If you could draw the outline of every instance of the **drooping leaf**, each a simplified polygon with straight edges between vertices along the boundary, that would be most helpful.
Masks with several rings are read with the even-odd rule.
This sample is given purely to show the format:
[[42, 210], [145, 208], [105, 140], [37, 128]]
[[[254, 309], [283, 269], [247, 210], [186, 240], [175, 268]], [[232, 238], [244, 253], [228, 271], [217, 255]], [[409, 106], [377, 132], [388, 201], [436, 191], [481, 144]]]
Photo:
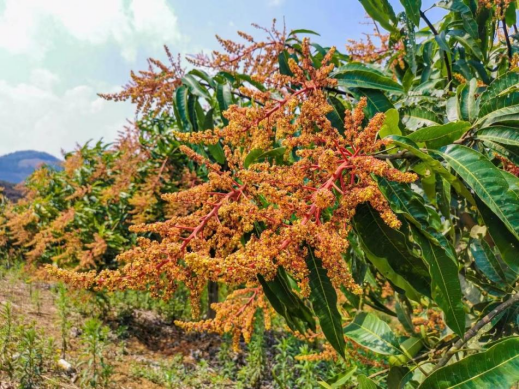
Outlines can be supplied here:
[[375, 314], [364, 312], [359, 312], [354, 319], [344, 330], [344, 335], [359, 344], [377, 353], [387, 355], [399, 355], [401, 352], [396, 335], [392, 331], [388, 324], [380, 319]]
[[279, 300], [279, 304], [273, 307], [284, 317], [291, 328], [292, 326], [301, 332], [305, 332], [304, 328], [308, 328], [315, 332], [316, 325], [314, 317], [312, 313], [301, 298], [294, 293], [289, 284], [288, 276], [283, 268], [279, 267], [275, 278], [271, 281], [267, 281], [260, 275], [257, 276], [265, 292], [268, 299], [274, 301]]
[[492, 164], [485, 156], [467, 147], [460, 145], [450, 145], [440, 150], [440, 154], [459, 175], [474, 191], [478, 196], [503, 222], [510, 231], [517, 237], [519, 237], [519, 201], [517, 197], [510, 188], [510, 186], [499, 169]]
[[188, 97], [189, 92], [187, 87], [181, 86], [175, 91], [175, 97], [176, 107], [180, 116], [180, 117], [184, 131], [192, 131], [192, 126], [189, 118]]
[[440, 216], [433, 210], [425, 206], [423, 198], [415, 193], [408, 184], [399, 183], [382, 178], [378, 180], [379, 187], [388, 200], [393, 211], [404, 216], [407, 220], [420, 229], [423, 234], [445, 250], [448, 256], [452, 259], [453, 263], [457, 263], [457, 259], [454, 248], [434, 224], [431, 214], [434, 213], [438, 220]]
[[413, 132], [407, 136], [407, 137], [415, 142], [426, 142], [428, 148], [438, 148], [450, 144], [461, 137], [466, 132], [470, 129], [470, 123], [463, 121], [453, 122], [443, 125], [426, 127]]
[[337, 129], [341, 134], [344, 133], [344, 123], [345, 107], [341, 101], [337, 98], [333, 96], [329, 96], [328, 98], [331, 108], [332, 106], [332, 111], [327, 114], [327, 117], [330, 121], [333, 127]]
[[462, 337], [465, 332], [465, 313], [462, 301], [462, 292], [460, 282], [458, 276], [458, 269], [457, 265], [447, 254], [444, 248], [434, 244], [424, 235], [417, 228], [413, 227], [413, 236], [418, 244], [421, 248], [423, 257], [428, 263], [433, 285], [431, 285], [433, 298], [444, 313], [446, 324], [457, 334]]
[[426, 378], [424, 382], [419, 386], [419, 389], [442, 389], [455, 388], [478, 389], [483, 388], [508, 389], [513, 385], [519, 381], [519, 338], [515, 337], [501, 342], [484, 352], [474, 355], [469, 356], [458, 362], [453, 363], [436, 371]]
[[226, 83], [222, 84], [218, 83], [216, 93], [222, 119], [225, 125], [228, 125], [228, 120], [222, 114], [233, 104], [232, 98], [231, 89], [230, 85]]
[[344, 356], [345, 344], [344, 337], [342, 333], [342, 319], [337, 307], [337, 294], [327, 274], [327, 272], [323, 267], [320, 259], [315, 256], [311, 248], [307, 246], [308, 252], [307, 263], [310, 273], [309, 281], [310, 287], [310, 296], [315, 314], [319, 319], [320, 326], [326, 338], [335, 349], [339, 355]]
[[376, 21], [381, 24], [382, 27], [391, 32], [398, 33], [398, 28], [396, 27], [397, 19], [394, 11], [388, 0], [358, 0], [363, 6], [366, 12]]

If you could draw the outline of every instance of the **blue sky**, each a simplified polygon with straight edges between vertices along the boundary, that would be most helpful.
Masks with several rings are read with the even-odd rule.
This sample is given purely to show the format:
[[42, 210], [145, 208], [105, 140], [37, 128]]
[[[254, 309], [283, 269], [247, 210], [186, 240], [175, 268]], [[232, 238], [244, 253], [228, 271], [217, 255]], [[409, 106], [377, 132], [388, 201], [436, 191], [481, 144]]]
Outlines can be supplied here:
[[[134, 114], [132, 106], [128, 103], [107, 102], [97, 97], [97, 93], [117, 91], [128, 79], [130, 70], [144, 69], [146, 57], [164, 58], [162, 45], [167, 44], [173, 52], [184, 54], [217, 49], [215, 34], [232, 38], [237, 30], [252, 31], [250, 23], [269, 26], [273, 18], [286, 22], [287, 29], [304, 28], [316, 30], [322, 34], [317, 40], [323, 46], [335, 45], [342, 52], [348, 39], [357, 39], [372, 28], [363, 24], [365, 14], [358, 0], [87, 0], [0, 0], [0, 155], [23, 149], [36, 149], [59, 156], [62, 150], [72, 150], [78, 142], [102, 138], [110, 142]], [[396, 11], [400, 10], [398, 1], [392, 0]], [[424, 8], [433, 2], [424, 0]]]

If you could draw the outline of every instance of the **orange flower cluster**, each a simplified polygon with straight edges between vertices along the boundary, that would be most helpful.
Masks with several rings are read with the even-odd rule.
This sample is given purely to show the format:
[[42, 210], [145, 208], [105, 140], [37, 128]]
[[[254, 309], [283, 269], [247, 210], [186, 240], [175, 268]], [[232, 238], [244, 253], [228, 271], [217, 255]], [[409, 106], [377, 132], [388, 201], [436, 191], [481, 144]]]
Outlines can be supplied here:
[[259, 286], [255, 288], [249, 288], [239, 289], [229, 294], [224, 302], [212, 304], [212, 308], [216, 311], [216, 316], [214, 319], [197, 322], [189, 322], [175, 321], [175, 324], [188, 331], [207, 332], [220, 334], [229, 333], [232, 335], [234, 351], [239, 351], [239, 344], [242, 335], [246, 343], [250, 342], [253, 332], [254, 324], [257, 310], [260, 309], [263, 314], [263, 318], [266, 330], [270, 329], [270, 320], [272, 312], [270, 307]]
[[238, 35], [245, 40], [246, 43], [238, 43], [228, 39], [224, 39], [217, 35], [216, 37], [224, 52], [214, 51], [211, 57], [201, 54], [187, 57], [188, 61], [197, 67], [201, 67], [219, 71], [225, 71], [233, 73], [238, 71], [243, 74], [251, 75], [255, 81], [265, 83], [270, 76], [275, 73], [278, 67], [278, 56], [285, 48], [286, 33], [285, 28], [281, 31], [276, 28], [276, 20], [274, 19], [270, 30], [253, 23], [253, 27], [266, 32], [268, 38], [264, 41], [257, 41], [250, 35], [242, 31], [238, 31]]
[[[193, 145], [222, 142], [227, 160], [225, 167], [212, 163], [186, 145], [180, 149], [194, 162], [208, 169], [208, 181], [188, 189], [163, 196], [164, 200], [184, 210], [167, 221], [133, 226], [132, 231], [160, 236], [160, 240], [140, 239], [138, 246], [118, 257], [125, 265], [115, 271], [104, 271], [88, 280], [90, 287], [114, 289], [149, 289], [170, 297], [179, 281], [190, 290], [195, 313], [201, 292], [208, 281], [223, 282], [230, 285], [258, 285], [258, 274], [271, 281], [281, 265], [297, 281], [303, 295], [308, 295], [309, 271], [306, 262], [310, 248], [321, 261], [336, 289], [343, 286], [358, 294], [363, 292], [354, 281], [342, 256], [348, 248], [348, 235], [356, 207], [362, 203], [370, 203], [390, 227], [398, 228], [401, 224], [377, 186], [374, 176], [384, 177], [389, 180], [409, 183], [418, 179], [415, 174], [402, 172], [374, 156], [387, 142], [376, 138], [385, 119], [384, 114], [378, 114], [368, 121], [363, 113], [367, 103], [363, 98], [353, 111], [346, 111], [343, 128], [334, 128], [326, 116], [332, 109], [326, 100], [325, 89], [336, 85], [336, 80], [328, 77], [334, 66], [330, 62], [334, 48], [324, 58], [318, 68], [311, 61], [309, 40], [303, 40], [300, 63], [290, 58], [289, 64], [292, 75], [275, 74], [271, 79], [273, 87], [271, 93], [243, 88], [240, 92], [254, 98], [249, 106], [232, 106], [224, 114], [229, 122], [227, 126], [206, 131], [175, 134], [179, 139]], [[247, 292], [234, 292], [229, 301], [216, 306], [217, 319], [196, 324], [185, 324], [186, 328], [226, 331], [248, 335], [244, 328], [231, 319], [237, 304]], [[50, 273], [62, 278], [79, 277], [81, 285], [85, 284], [84, 278], [51, 268]], [[248, 309], [242, 311], [238, 313], [252, 316]], [[261, 301], [256, 291], [253, 301]], [[229, 320], [233, 323], [227, 326], [220, 323]], [[269, 151], [276, 152], [277, 157], [269, 156]]]
[[495, 5], [496, 12], [495, 10], [495, 15], [496, 19], [500, 20], [504, 18], [505, 17], [506, 11], [510, 5], [514, 0], [479, 0], [478, 5], [485, 8], [489, 9], [494, 7]]
[[446, 327], [445, 323], [443, 319], [441, 311], [429, 309], [425, 312], [425, 317], [423, 314], [423, 310], [420, 306], [420, 308], [414, 310], [414, 314], [419, 314], [422, 316], [414, 317], [412, 318], [412, 322], [415, 327], [415, 332], [420, 332], [420, 328], [423, 326], [427, 331], [431, 331], [437, 333], [441, 333]]
[[[383, 35], [376, 31], [372, 34], [365, 34], [365, 40], [358, 41], [350, 39], [346, 45], [346, 49], [351, 57], [352, 60], [364, 63], [377, 63], [379, 64], [383, 62], [389, 52], [389, 34]], [[378, 46], [373, 40], [379, 40]]]
[[181, 84], [181, 80], [185, 72], [181, 64], [180, 55], [175, 59], [167, 46], [164, 46], [169, 62], [169, 66], [158, 60], [152, 58], [148, 59], [148, 70], [137, 73], [131, 72], [131, 82], [125, 86], [121, 92], [108, 94], [100, 94], [100, 96], [108, 100], [119, 101], [124, 101], [129, 100], [137, 106], [137, 112], [141, 112], [145, 113], [152, 111], [157, 114], [171, 107], [172, 96], [175, 89]]

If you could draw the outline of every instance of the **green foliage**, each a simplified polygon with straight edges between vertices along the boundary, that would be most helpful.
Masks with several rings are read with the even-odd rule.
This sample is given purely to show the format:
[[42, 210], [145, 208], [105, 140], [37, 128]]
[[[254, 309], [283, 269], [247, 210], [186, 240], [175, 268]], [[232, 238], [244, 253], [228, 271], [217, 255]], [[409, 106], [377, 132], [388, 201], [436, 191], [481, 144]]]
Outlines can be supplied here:
[[83, 328], [83, 334], [81, 340], [84, 347], [80, 362], [78, 366], [82, 367], [82, 374], [81, 383], [86, 387], [95, 387], [106, 388], [110, 386], [110, 377], [113, 372], [113, 368], [105, 354], [105, 351], [109, 328], [103, 325], [99, 319], [91, 318], [86, 321]]

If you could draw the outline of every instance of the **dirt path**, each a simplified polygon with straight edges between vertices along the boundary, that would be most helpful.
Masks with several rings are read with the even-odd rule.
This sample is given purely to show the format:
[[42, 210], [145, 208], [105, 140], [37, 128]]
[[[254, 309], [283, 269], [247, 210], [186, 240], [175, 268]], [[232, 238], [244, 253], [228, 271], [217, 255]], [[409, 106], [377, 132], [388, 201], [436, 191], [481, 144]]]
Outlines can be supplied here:
[[[171, 323], [168, 323], [153, 311], [137, 310], [125, 321], [125, 340], [118, 339], [116, 335], [118, 323], [110, 318], [101, 318], [112, 328], [111, 341], [107, 349], [107, 356], [115, 369], [112, 377], [113, 387], [124, 389], [154, 389], [163, 387], [143, 378], [136, 377], [132, 372], [136, 367], [152, 368], [171, 361], [173, 357], [180, 358], [185, 366], [194, 365], [201, 359], [209, 360], [214, 359], [220, 345], [219, 337], [185, 333]], [[58, 345], [61, 338], [58, 311], [56, 305], [56, 295], [51, 289], [51, 285], [41, 282], [28, 282], [20, 275], [9, 275], [0, 279], [0, 304], [5, 305], [8, 301], [12, 304], [15, 320], [27, 323], [34, 322], [37, 329], [42, 330], [46, 337], [53, 337]], [[80, 341], [81, 328], [87, 317], [73, 311], [69, 319], [72, 324], [70, 335], [70, 348], [65, 359], [74, 366], [77, 362], [81, 346]], [[62, 387], [77, 387], [74, 379], [66, 378], [71, 385], [64, 383]], [[2, 381], [0, 372], [0, 385]], [[65, 375], [61, 374], [62, 380]]]

